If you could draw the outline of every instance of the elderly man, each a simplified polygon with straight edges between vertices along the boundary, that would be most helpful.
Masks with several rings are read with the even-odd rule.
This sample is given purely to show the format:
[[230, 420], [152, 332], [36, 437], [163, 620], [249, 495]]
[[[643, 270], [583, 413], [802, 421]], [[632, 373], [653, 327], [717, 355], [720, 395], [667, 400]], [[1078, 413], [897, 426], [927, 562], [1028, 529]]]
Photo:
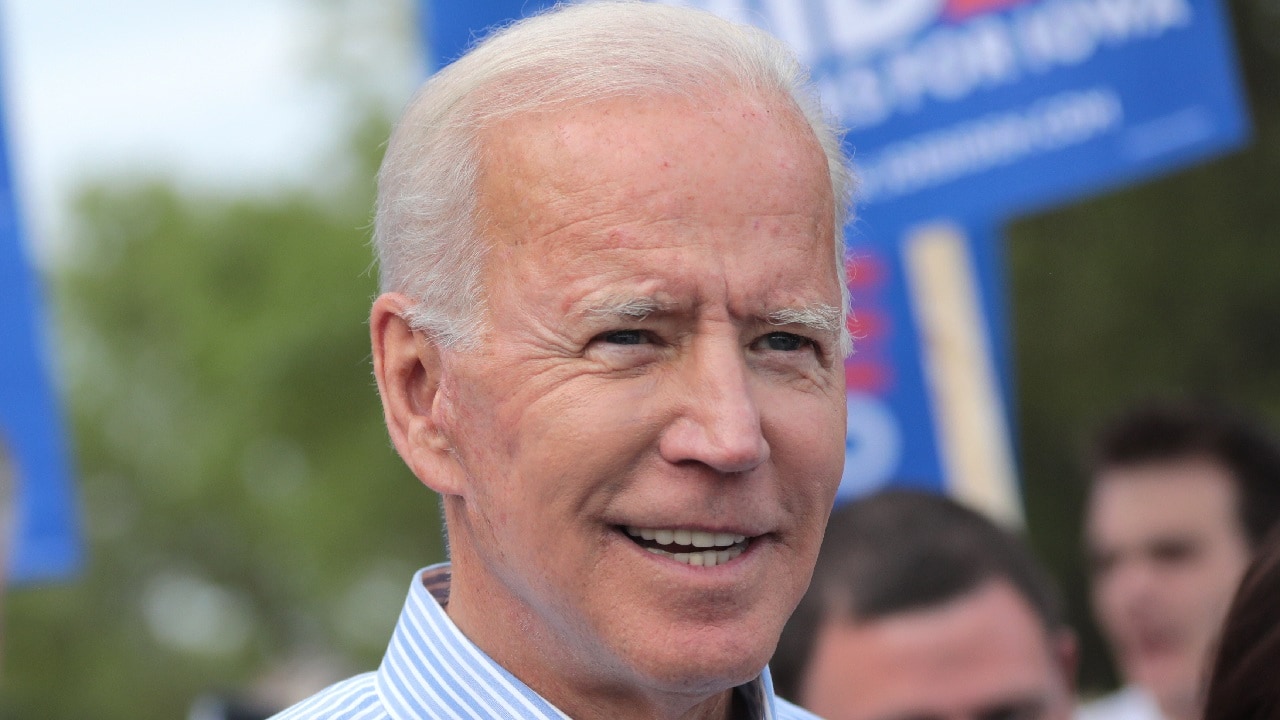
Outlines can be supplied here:
[[831, 720], [1068, 720], [1072, 714], [1076, 640], [1063, 621], [1058, 598], [1050, 580], [1021, 541], [977, 513], [941, 496], [895, 489], [853, 503], [833, 513], [811, 586], [786, 628], [772, 664], [779, 692]]
[[1280, 447], [1267, 431], [1235, 412], [1209, 404], [1184, 402], [1137, 405], [1100, 432], [1094, 451], [1092, 480], [1084, 534], [1091, 563], [1093, 608], [1127, 687], [1081, 707], [1080, 720], [1198, 720], [1202, 715], [1203, 684], [1226, 612], [1255, 549], [1280, 519]]
[[376, 235], [384, 293], [374, 303], [371, 322], [374, 367], [392, 442], [416, 477], [443, 497], [451, 562], [418, 575], [380, 670], [336, 686], [284, 713], [287, 718], [547, 717], [602, 718], [786, 718], [806, 715], [773, 697], [766, 665], [786, 619], [807, 586], [843, 464], [845, 300], [840, 236], [849, 180], [838, 137], [828, 126], [795, 61], [775, 39], [697, 11], [640, 3], [593, 3], [560, 8], [498, 32], [426, 83], [397, 126], [381, 170]]

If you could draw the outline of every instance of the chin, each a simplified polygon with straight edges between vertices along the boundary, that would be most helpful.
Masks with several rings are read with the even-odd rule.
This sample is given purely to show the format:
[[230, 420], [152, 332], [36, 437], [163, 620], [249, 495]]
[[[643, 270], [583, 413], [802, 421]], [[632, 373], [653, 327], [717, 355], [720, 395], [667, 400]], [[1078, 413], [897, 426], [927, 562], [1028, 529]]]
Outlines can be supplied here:
[[1197, 688], [1202, 679], [1190, 664], [1177, 660], [1170, 659], [1150, 662], [1139, 668], [1132, 676], [1134, 682], [1144, 688], [1163, 704], [1170, 703], [1179, 704], [1195, 697]]

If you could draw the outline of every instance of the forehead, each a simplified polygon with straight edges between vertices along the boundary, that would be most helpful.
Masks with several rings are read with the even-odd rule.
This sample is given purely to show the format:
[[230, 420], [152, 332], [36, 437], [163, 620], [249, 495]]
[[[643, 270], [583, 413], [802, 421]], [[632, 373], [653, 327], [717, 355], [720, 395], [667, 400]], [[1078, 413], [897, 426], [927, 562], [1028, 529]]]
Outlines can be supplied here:
[[1092, 543], [1140, 542], [1158, 538], [1210, 533], [1235, 532], [1241, 529], [1238, 511], [1238, 489], [1230, 471], [1211, 459], [1191, 457], [1130, 465], [1104, 468], [1095, 479], [1089, 502], [1088, 534]]
[[[832, 194], [826, 159], [809, 126], [788, 102], [725, 93], [696, 102], [682, 97], [621, 98], [511, 118], [483, 132], [480, 183], [480, 222], [488, 242], [487, 287], [519, 278], [525, 287], [552, 286], [567, 297], [660, 280], [659, 286], [628, 289], [680, 297], [704, 292], [719, 279], [730, 279], [784, 296], [765, 300], [780, 304], [828, 301], [838, 292]], [[583, 282], [574, 288], [570, 274]]]
[[1007, 582], [998, 579], [942, 607], [904, 613], [866, 622], [830, 622], [820, 630], [805, 683], [806, 697], [814, 709], [840, 706], [858, 709], [843, 717], [868, 719], [873, 718], [951, 714], [1010, 699], [1041, 695], [1057, 687], [1060, 680], [1044, 628], [1027, 601]]
[[540, 187], [547, 193], [585, 178], [615, 182], [620, 179], [615, 172], [621, 165], [630, 169], [625, 186], [612, 189], [643, 193], [677, 180], [701, 174], [735, 175], [754, 170], [769, 178], [779, 172], [791, 174], [823, 165], [822, 184], [830, 184], [825, 169], [826, 159], [810, 127], [792, 101], [780, 94], [759, 95], [727, 90], [707, 92], [701, 97], [678, 94], [623, 96], [520, 113], [487, 127], [478, 135], [483, 157], [481, 172], [488, 182], [481, 190], [503, 191], [503, 186], [492, 181], [511, 178], [512, 169], [524, 170], [519, 179], [538, 182], [512, 189], [530, 190]]

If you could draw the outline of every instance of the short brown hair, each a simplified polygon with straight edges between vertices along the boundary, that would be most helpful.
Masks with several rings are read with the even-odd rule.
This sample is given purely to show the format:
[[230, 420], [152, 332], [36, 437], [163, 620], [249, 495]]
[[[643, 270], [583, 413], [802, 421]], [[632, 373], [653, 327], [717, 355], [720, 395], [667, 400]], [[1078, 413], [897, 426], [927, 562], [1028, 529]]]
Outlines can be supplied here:
[[1259, 423], [1241, 411], [1210, 400], [1152, 400], [1139, 404], [1112, 420], [1096, 437], [1089, 461], [1094, 479], [1105, 469], [1150, 463], [1202, 458], [1218, 463], [1230, 474], [1238, 489], [1238, 516], [1247, 539], [1252, 547], [1257, 547], [1280, 518], [1280, 448], [1274, 436]]
[[835, 510], [831, 516], [811, 585], [785, 628], [770, 666], [776, 693], [795, 701], [820, 628], [830, 617], [848, 614], [852, 620], [866, 621], [941, 605], [966, 595], [992, 580], [1006, 580], [1027, 601], [1049, 635], [1064, 627], [1062, 604], [1055, 585], [1022, 539], [977, 512], [934, 493], [899, 489], [883, 491]]

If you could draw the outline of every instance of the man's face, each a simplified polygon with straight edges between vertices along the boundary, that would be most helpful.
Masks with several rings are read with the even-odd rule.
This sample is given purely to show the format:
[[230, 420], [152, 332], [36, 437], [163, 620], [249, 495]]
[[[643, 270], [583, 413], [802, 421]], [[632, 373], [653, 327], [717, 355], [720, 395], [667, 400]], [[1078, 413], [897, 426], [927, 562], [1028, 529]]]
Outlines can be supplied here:
[[800, 704], [828, 720], [1068, 720], [1072, 709], [1073, 642], [1069, 635], [1051, 638], [1027, 601], [1005, 580], [995, 580], [960, 598], [937, 607], [906, 612], [864, 622], [838, 619], [828, 621], [819, 631], [801, 688]]
[[1111, 645], [1114, 657], [1127, 681], [1147, 689], [1167, 711], [1193, 707], [1208, 656], [1237, 585], [1251, 555], [1238, 518], [1237, 491], [1230, 474], [1217, 463], [1197, 458], [1106, 469], [1096, 478], [1088, 509], [1086, 536], [1092, 567], [1092, 594], [1095, 613]]
[[481, 213], [490, 245], [484, 272], [487, 330], [477, 351], [443, 352], [438, 411], [455, 459], [458, 490], [447, 502], [455, 587], [450, 612], [484, 649], [537, 689], [576, 684], [604, 697], [644, 686], [694, 695], [749, 680], [766, 664], [788, 615], [807, 585], [843, 464], [844, 394], [832, 197], [825, 158], [805, 124], [779, 105], [727, 97], [698, 108], [674, 99], [628, 99], [513, 119], [485, 134]]

